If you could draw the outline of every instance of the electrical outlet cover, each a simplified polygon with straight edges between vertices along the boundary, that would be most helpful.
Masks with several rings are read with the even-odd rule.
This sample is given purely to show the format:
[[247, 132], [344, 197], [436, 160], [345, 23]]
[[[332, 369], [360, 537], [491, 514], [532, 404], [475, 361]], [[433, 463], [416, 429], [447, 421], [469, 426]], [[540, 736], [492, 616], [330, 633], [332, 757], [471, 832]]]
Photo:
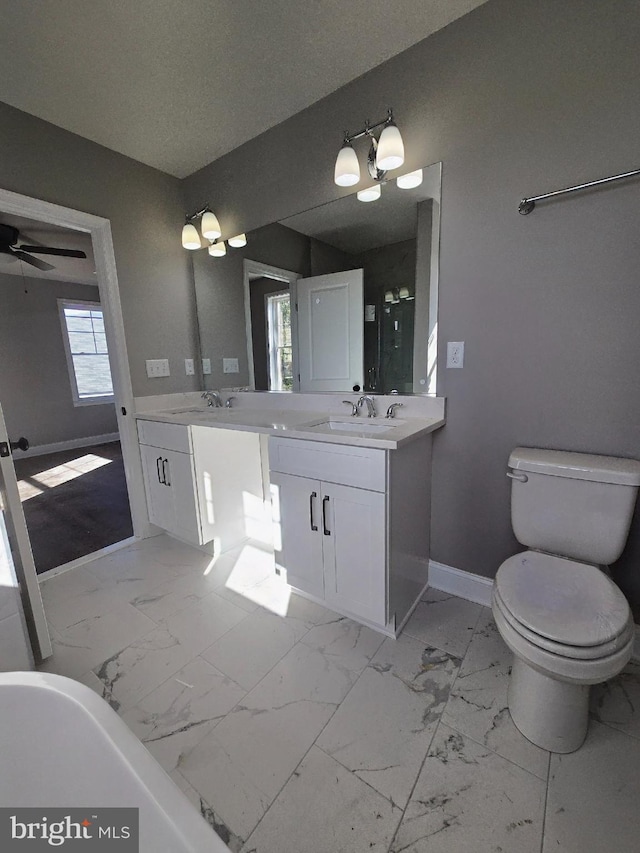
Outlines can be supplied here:
[[223, 358], [223, 373], [228, 374], [235, 373], [239, 373], [239, 363], [237, 358]]
[[194, 363], [194, 359], [188, 357], [185, 361], [185, 375], [194, 375], [195, 371]]
[[446, 368], [462, 368], [464, 364], [464, 342], [447, 342], [447, 357]]
[[203, 374], [206, 375], [210, 375], [211, 373], [211, 360], [208, 358], [203, 358], [202, 361], [202, 366]]

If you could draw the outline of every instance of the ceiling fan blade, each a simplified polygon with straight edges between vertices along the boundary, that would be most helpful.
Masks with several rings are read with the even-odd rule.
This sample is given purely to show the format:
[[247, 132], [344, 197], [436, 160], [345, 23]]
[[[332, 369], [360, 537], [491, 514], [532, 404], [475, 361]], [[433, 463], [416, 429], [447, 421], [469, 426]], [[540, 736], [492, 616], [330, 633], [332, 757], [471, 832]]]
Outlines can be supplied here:
[[86, 252], [79, 250], [41, 246], [21, 245], [16, 248], [23, 251], [40, 254], [54, 255], [58, 256], [74, 258], [87, 258]]
[[9, 248], [4, 246], [0, 246], [0, 255], [4, 256], [3, 262], [8, 262], [12, 263], [18, 261], [14, 254]]
[[55, 269], [55, 267], [20, 250], [13, 250], [11, 254], [29, 264], [43, 271], [49, 271]]

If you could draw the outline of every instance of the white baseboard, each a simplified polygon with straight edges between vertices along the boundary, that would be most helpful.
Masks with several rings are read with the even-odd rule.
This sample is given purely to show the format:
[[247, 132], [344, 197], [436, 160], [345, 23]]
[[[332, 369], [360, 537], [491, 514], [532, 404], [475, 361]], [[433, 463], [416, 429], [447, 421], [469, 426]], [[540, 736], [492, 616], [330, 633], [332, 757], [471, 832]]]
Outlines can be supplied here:
[[30, 447], [26, 452], [20, 454], [16, 459], [38, 456], [67, 450], [71, 450], [92, 445], [108, 443], [116, 441], [120, 439], [119, 432], [103, 434], [74, 439], [60, 442], [35, 446]]
[[[491, 591], [494, 580], [430, 560], [429, 565], [429, 587], [440, 591], [447, 592], [473, 602], [486, 606], [491, 606]], [[634, 647], [631, 659], [640, 663], [640, 625], [636, 624]]]
[[138, 541], [138, 537], [132, 536], [91, 553], [41, 573], [37, 575], [38, 582], [41, 583], [54, 577], [76, 568], [83, 566], [128, 546]]
[[490, 606], [491, 602], [492, 579], [481, 576], [430, 560], [429, 565], [429, 587], [440, 591], [447, 592], [473, 602], [486, 606]]

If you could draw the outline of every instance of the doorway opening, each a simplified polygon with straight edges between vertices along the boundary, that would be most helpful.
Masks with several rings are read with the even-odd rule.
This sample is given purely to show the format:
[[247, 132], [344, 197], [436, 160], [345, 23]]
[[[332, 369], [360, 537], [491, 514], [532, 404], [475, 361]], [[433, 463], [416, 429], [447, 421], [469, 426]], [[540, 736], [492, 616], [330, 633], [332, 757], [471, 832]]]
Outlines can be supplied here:
[[245, 313], [250, 387], [255, 390], [289, 392], [299, 389], [298, 353], [295, 343], [297, 339], [297, 282], [301, 274], [249, 260], [244, 260], [244, 279]]
[[[35, 254], [0, 252], [0, 294], [4, 305], [0, 322], [0, 396], [10, 436], [20, 437], [13, 459], [36, 570], [40, 576], [132, 537], [133, 529], [115, 403], [104, 316], [90, 235], [14, 214], [0, 213], [0, 224], [19, 233], [19, 243], [32, 245]], [[46, 254], [53, 247], [57, 254]]]

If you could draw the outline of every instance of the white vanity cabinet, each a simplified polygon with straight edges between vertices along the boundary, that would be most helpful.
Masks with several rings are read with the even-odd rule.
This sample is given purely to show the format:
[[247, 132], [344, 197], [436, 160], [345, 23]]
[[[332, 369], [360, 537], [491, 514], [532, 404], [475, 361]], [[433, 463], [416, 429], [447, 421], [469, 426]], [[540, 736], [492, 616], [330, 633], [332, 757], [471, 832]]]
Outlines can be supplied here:
[[259, 436], [252, 433], [190, 425], [182, 425], [138, 419], [138, 432], [149, 518], [152, 523], [185, 541], [198, 545], [214, 542], [214, 553], [225, 551], [254, 535], [264, 523], [265, 500]]
[[276, 563], [292, 587], [333, 609], [393, 635], [398, 631], [427, 583], [429, 539], [431, 437], [427, 437], [394, 451], [276, 437], [269, 439], [270, 476], [275, 533]]
[[148, 421], [139, 421], [138, 425], [143, 472], [149, 519], [153, 524], [189, 542], [203, 544], [195, 483], [195, 474], [189, 427]]

